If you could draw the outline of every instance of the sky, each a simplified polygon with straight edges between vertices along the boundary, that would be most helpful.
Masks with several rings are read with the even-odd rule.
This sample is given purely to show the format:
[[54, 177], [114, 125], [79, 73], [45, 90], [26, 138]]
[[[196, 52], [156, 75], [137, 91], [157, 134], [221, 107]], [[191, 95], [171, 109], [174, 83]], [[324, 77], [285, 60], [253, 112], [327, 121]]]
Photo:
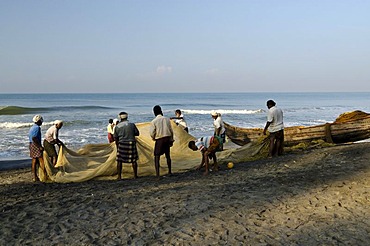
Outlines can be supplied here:
[[73, 93], [198, 92], [353, 92], [370, 91], [370, 1], [350, 0], [240, 0], [103, 0], [99, 1], [89, 0], [0, 0], [0, 93]]

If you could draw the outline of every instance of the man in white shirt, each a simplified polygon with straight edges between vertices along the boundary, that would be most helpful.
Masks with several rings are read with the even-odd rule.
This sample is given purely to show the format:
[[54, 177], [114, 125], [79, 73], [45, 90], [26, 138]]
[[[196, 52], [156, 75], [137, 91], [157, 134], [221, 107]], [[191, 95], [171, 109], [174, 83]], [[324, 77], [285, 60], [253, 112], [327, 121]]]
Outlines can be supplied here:
[[279, 108], [276, 107], [276, 103], [272, 100], [268, 100], [267, 103], [268, 111], [267, 116], [267, 120], [263, 133], [265, 136], [268, 129], [270, 133], [269, 158], [276, 156], [282, 155], [283, 151], [284, 141], [284, 132], [283, 115], [283, 111]]
[[188, 132], [188, 129], [187, 124], [182, 113], [180, 109], [177, 109], [175, 112], [176, 117], [172, 117], [169, 119], [174, 120], [175, 124], [181, 127], [187, 132]]
[[156, 105], [153, 109], [154, 115], [156, 116], [151, 122], [149, 132], [151, 137], [155, 142], [154, 153], [154, 157], [156, 173], [156, 176], [159, 180], [160, 174], [160, 156], [164, 154], [166, 158], [167, 162], [168, 170], [168, 175], [172, 175], [171, 169], [171, 165], [170, 148], [172, 147], [174, 140], [173, 136], [174, 136], [172, 127], [170, 119], [163, 116], [162, 110], [160, 106]]
[[54, 121], [54, 125], [49, 128], [45, 134], [44, 145], [45, 150], [50, 158], [53, 165], [55, 166], [57, 162], [57, 157], [58, 157], [55, 146], [56, 145], [60, 146], [64, 144], [59, 140], [59, 131], [62, 127], [63, 125], [63, 121], [59, 120]]
[[215, 111], [213, 111], [212, 110], [211, 115], [214, 120], [213, 124], [214, 126], [214, 136], [217, 136], [221, 138], [223, 143], [225, 143], [225, 129], [223, 121], [221, 117], [221, 114]]

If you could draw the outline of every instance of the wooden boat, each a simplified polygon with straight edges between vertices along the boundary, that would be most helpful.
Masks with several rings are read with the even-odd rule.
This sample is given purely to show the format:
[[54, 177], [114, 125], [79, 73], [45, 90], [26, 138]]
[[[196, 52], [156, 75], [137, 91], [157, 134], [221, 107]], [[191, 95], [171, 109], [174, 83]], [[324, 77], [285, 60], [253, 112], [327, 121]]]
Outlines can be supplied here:
[[[370, 138], [370, 114], [360, 111], [355, 111], [342, 114], [333, 122], [319, 125], [303, 127], [303, 126], [286, 127], [284, 130], [284, 138], [285, 146], [292, 146], [304, 142], [310, 142], [316, 140], [323, 140], [330, 143], [343, 143], [359, 141]], [[263, 136], [263, 128], [244, 128], [233, 126], [225, 122], [224, 123], [226, 130], [226, 134], [231, 141], [236, 144], [241, 146], [251, 142], [256, 141]]]

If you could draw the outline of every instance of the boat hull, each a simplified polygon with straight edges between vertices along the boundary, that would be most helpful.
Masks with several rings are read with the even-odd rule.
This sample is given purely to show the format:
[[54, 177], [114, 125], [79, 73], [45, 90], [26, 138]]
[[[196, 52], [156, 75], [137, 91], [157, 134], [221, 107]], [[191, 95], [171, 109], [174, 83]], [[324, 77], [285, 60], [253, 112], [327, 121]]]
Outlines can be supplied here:
[[[335, 122], [319, 125], [306, 127], [302, 126], [286, 127], [284, 130], [284, 142], [285, 146], [293, 146], [300, 143], [309, 142], [316, 140], [323, 140], [330, 143], [343, 143], [359, 141], [370, 138], [370, 115], [362, 112], [360, 119], [350, 119], [342, 122], [338, 122], [339, 117]], [[234, 143], [242, 146], [243, 145], [256, 141], [263, 136], [263, 128], [244, 128], [233, 126], [225, 122], [226, 134], [230, 140]]]

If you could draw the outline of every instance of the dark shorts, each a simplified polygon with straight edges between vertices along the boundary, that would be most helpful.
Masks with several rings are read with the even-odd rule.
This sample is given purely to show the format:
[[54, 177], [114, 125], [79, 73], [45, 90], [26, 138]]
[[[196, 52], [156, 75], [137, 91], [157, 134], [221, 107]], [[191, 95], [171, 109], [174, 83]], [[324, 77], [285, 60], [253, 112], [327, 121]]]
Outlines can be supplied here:
[[221, 139], [222, 139], [222, 143], [225, 143], [226, 135], [225, 131], [224, 133], [220, 135]]
[[29, 147], [30, 153], [30, 157], [33, 158], [38, 158], [42, 157], [42, 153], [43, 153], [39, 148], [37, 145], [32, 142], [33, 143], [30, 143]]
[[46, 140], [45, 139], [43, 143], [44, 145], [44, 149], [50, 158], [51, 157], [57, 157], [57, 153], [55, 147], [55, 145], [50, 143]]
[[167, 153], [168, 155], [170, 152], [170, 147], [172, 147], [173, 143], [173, 142], [171, 139], [171, 137], [163, 137], [165, 138], [156, 139], [155, 141], [154, 154], [155, 156], [159, 156]]
[[274, 141], [277, 140], [284, 141], [284, 130], [279, 130], [281, 131], [274, 132], [270, 132], [270, 140]]
[[135, 141], [129, 141], [131, 142], [126, 142], [120, 143], [118, 144], [117, 155], [117, 156], [116, 160], [120, 162], [127, 163], [133, 163], [137, 161], [138, 159], [138, 153]]

